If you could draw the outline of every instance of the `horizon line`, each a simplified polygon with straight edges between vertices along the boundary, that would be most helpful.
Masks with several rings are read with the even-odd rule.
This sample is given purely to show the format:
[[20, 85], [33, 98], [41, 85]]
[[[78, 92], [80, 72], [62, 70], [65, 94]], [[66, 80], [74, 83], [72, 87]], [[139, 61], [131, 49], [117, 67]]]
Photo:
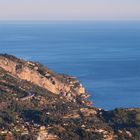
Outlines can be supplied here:
[[140, 19], [44, 19], [46, 20], [42, 19], [9, 19], [11, 20], [7, 19], [0, 19], [0, 22], [72, 22], [81, 21], [86, 22], [90, 22], [94, 21], [92, 22], [97, 21], [131, 21], [129, 22], [133, 21], [131, 22], [136, 21], [140, 21]]

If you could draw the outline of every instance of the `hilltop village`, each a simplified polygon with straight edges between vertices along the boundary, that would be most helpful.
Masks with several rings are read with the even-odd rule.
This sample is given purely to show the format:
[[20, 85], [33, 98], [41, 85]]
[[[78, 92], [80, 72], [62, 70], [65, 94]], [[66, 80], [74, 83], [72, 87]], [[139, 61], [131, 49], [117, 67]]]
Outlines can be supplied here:
[[29, 61], [22, 60], [10, 55], [5, 54], [1, 54], [0, 57], [0, 139], [3, 140], [70, 140], [140, 140], [140, 108], [116, 109], [111, 111], [107, 111], [94, 107], [93, 106], [92, 102], [88, 99], [90, 95], [79, 81], [75, 77], [63, 74], [58, 74], [38, 63]]

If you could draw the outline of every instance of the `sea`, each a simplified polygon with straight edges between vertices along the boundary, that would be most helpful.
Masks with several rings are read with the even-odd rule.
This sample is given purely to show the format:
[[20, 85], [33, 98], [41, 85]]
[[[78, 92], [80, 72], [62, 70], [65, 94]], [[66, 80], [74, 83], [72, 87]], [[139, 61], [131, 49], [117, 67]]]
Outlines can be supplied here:
[[58, 73], [62, 73], [74, 76], [76, 76], [81, 83], [86, 87], [87, 92], [91, 94], [90, 100], [92, 101], [94, 106], [107, 110], [111, 110], [115, 108], [121, 108], [140, 107], [140, 21], [41, 21], [39, 22], [35, 21], [0, 21], [0, 53], [6, 53], [11, 54], [24, 59], [39, 62]]

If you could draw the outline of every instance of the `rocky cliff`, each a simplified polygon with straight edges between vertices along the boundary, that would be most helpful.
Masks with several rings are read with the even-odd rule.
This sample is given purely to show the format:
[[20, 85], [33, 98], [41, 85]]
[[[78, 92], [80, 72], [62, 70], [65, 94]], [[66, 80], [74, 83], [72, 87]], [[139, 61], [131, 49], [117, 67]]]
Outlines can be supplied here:
[[[21, 79], [29, 81], [42, 87], [47, 89], [53, 93], [55, 94], [59, 94], [61, 92], [66, 92], [66, 93], [70, 92], [73, 94], [81, 94], [85, 93], [85, 89], [79, 83], [75, 78], [69, 76], [65, 76], [65, 77], [62, 75], [56, 74], [48, 69], [39, 64], [27, 61], [25, 61], [9, 55], [0, 55], [0, 67], [4, 68], [7, 71]], [[75, 88], [74, 86], [77, 84], [77, 85]]]
[[[17, 59], [16, 57], [4, 54], [5, 55], [0, 55], [0, 67], [9, 72], [14, 76], [22, 80], [25, 80], [37, 85], [48, 90], [52, 93], [65, 97], [69, 100], [76, 101], [76, 97], [79, 96], [86, 98], [88, 95], [85, 90], [85, 89], [79, 82], [75, 77], [63, 75], [64, 74], [59, 74], [55, 73], [47, 68], [38, 63], [34, 63], [29, 61], [25, 61], [21, 59]], [[86, 103], [89, 104], [89, 103], [90, 102]]]
[[75, 77], [70, 76], [62, 74], [58, 74], [45, 67], [38, 63], [22, 60], [10, 55], [2, 54], [0, 56], [0, 139], [10, 140], [8, 139], [17, 140], [83, 140], [140, 140], [140, 109], [128, 108], [130, 109], [117, 109], [110, 111], [106, 111], [93, 107], [88, 99], [88, 95], [85, 89], [79, 82]]

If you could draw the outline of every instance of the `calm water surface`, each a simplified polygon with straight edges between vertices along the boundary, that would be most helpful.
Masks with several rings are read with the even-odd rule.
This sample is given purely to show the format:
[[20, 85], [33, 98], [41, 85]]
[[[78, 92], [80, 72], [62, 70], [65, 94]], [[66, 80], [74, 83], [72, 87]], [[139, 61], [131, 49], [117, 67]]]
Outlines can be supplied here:
[[0, 53], [9, 53], [25, 59], [30, 60], [38, 61], [44, 64], [55, 71], [60, 73], [64, 73], [72, 75], [77, 76], [86, 88], [88, 92], [92, 94], [91, 100], [93, 100], [95, 106], [107, 109], [112, 109], [118, 107], [140, 107], [140, 22], [70, 22], [62, 22], [30, 23], [8, 23], [0, 22]]

